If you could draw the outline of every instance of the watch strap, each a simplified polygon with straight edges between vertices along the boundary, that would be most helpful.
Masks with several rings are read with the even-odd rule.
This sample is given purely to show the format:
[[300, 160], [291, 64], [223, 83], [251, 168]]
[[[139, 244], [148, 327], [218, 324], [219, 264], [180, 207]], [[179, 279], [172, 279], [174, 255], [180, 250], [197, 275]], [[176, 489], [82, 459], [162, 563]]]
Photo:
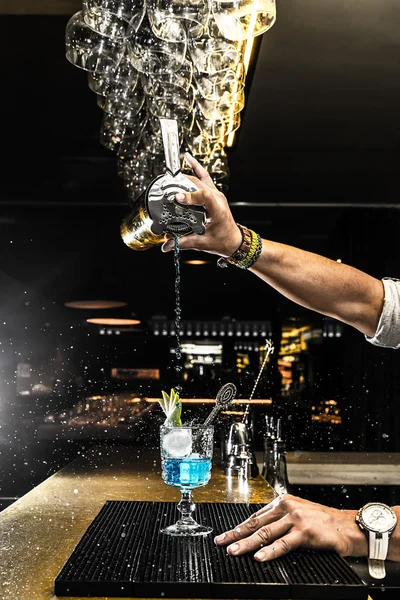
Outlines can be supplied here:
[[385, 564], [385, 560], [368, 559], [368, 568], [370, 576], [375, 579], [384, 579], [386, 575]]
[[382, 533], [373, 531], [369, 531], [369, 555], [368, 566], [371, 577], [378, 579], [382, 579], [386, 576], [385, 565], [385, 561], [388, 552], [389, 536], [388, 532]]

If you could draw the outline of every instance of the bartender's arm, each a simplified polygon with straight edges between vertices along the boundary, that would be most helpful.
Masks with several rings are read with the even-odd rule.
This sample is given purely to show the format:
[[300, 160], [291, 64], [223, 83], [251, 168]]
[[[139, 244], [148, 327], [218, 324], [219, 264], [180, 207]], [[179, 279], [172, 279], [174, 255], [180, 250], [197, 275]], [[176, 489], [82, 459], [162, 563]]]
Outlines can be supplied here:
[[[235, 556], [252, 551], [256, 560], [263, 562], [286, 554], [300, 547], [319, 550], [335, 550], [342, 556], [368, 556], [368, 538], [356, 523], [357, 510], [340, 510], [315, 503], [301, 498], [286, 494], [274, 500], [235, 528], [216, 537], [215, 542], [219, 545], [227, 546], [227, 553]], [[390, 538], [387, 559], [400, 562], [400, 525], [397, 525]], [[400, 505], [391, 508], [396, 514], [398, 523], [400, 523]]]
[[[268, 240], [262, 240], [262, 253], [250, 270], [286, 297], [303, 306], [346, 323], [364, 333], [373, 344], [395, 348], [400, 346], [400, 285], [394, 280], [379, 280], [355, 268], [303, 250]], [[191, 178], [201, 190], [198, 192], [178, 195], [177, 200], [182, 203], [203, 205], [206, 209], [208, 221], [205, 234], [201, 236], [194, 234], [180, 238], [180, 248], [201, 250], [225, 257], [231, 256], [242, 242], [242, 235], [234, 219], [225, 196], [217, 190], [206, 170], [193, 157], [187, 156], [188, 161], [198, 178]], [[173, 249], [173, 240], [163, 244], [163, 252]]]

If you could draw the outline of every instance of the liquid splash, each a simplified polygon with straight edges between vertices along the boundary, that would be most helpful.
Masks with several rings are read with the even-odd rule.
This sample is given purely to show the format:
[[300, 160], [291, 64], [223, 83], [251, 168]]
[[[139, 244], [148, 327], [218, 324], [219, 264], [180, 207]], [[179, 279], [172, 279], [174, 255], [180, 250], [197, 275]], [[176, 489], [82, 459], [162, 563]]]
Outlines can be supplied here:
[[[174, 242], [174, 255], [175, 277], [175, 334], [176, 338], [175, 359], [175, 371], [178, 380], [182, 367], [181, 362], [182, 358], [181, 343], [181, 310], [180, 287], [180, 259], [179, 236], [178, 234], [173, 234]], [[175, 391], [181, 395], [182, 388], [179, 384], [175, 386]]]

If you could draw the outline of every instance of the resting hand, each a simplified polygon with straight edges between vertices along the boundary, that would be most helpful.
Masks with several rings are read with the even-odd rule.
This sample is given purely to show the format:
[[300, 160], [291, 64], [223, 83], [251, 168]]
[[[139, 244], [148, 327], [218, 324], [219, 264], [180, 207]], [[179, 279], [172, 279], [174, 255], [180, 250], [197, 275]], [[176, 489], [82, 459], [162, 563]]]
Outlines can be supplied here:
[[366, 556], [368, 552], [367, 538], [355, 522], [356, 510], [338, 510], [287, 494], [277, 498], [235, 528], [220, 535], [215, 538], [215, 544], [227, 546], [227, 552], [231, 555], [238, 555], [250, 552], [255, 552], [254, 558], [261, 563], [284, 555], [300, 547], [309, 549], [324, 550], [336, 550], [341, 556], [360, 555]]
[[[186, 160], [195, 173], [197, 177], [187, 176], [199, 188], [199, 192], [177, 194], [176, 198], [179, 203], [189, 205], [201, 205], [206, 209], [207, 217], [206, 232], [202, 235], [192, 234], [181, 237], [178, 244], [181, 249], [190, 249], [201, 250], [226, 257], [231, 255], [242, 242], [242, 235], [234, 220], [226, 198], [215, 186], [207, 171], [191, 155], [186, 155]], [[167, 240], [162, 247], [163, 253], [173, 250], [174, 240]]]

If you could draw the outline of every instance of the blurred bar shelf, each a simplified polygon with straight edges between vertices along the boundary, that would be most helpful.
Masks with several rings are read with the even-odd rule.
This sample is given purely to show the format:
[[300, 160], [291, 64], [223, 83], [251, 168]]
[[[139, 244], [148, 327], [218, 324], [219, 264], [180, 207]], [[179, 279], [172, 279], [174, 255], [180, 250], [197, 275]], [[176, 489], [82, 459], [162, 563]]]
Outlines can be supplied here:
[[134, 441], [136, 438], [137, 428], [136, 424], [100, 425], [94, 424], [67, 425], [55, 423], [50, 423], [46, 424], [40, 424], [37, 429], [37, 439], [40, 441], [48, 441], [81, 440], [92, 439], [101, 440], [129, 440]]
[[[351, 485], [399, 485], [400, 479], [400, 453], [378, 452], [302, 452], [298, 451], [286, 453], [288, 477], [290, 482], [299, 485], [338, 485], [342, 484]], [[262, 470], [263, 457], [262, 452], [256, 452], [257, 464]]]
[[[233, 401], [231, 406], [240, 405], [248, 405], [246, 404], [255, 405], [271, 405], [273, 402], [273, 400], [269, 398], [270, 399], [251, 399], [253, 400], [245, 399], [237, 399]], [[215, 398], [192, 398], [186, 399], [182, 398], [181, 400], [183, 404], [203, 405], [204, 404], [215, 404]], [[147, 402], [154, 403], [158, 402], [158, 398], [146, 398]]]

